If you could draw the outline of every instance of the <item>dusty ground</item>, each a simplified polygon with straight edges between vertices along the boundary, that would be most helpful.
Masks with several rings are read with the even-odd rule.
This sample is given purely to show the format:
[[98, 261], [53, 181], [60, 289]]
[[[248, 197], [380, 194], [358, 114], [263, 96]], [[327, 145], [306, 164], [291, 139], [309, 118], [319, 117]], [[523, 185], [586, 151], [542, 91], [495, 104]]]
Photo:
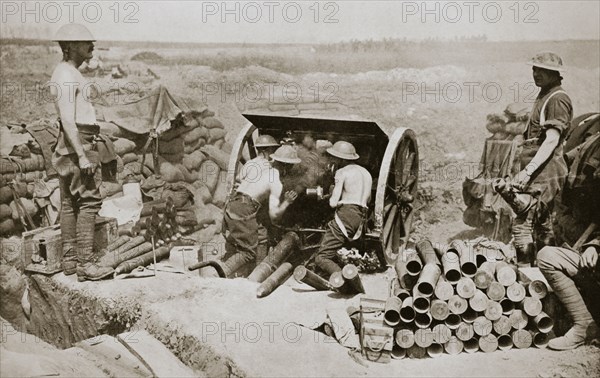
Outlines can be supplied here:
[[[122, 47], [99, 52], [106, 65], [121, 63], [134, 74], [115, 82], [117, 86], [165, 84], [174, 94], [186, 97], [192, 106], [205, 101], [226, 125], [231, 139], [243, 122], [240, 112], [265, 104], [237, 91], [251, 84], [274, 85], [274, 96], [266, 105], [291, 102], [283, 98], [282, 86], [292, 83], [301, 87], [305, 100], [332, 101], [325, 112], [336, 115], [356, 115], [377, 120], [387, 129], [403, 126], [413, 128], [418, 136], [421, 162], [420, 187], [431, 187], [436, 199], [422, 208], [414, 224], [417, 235], [440, 243], [458, 235], [476, 236], [477, 232], [462, 224], [461, 183], [464, 177], [476, 175], [483, 141], [488, 135], [484, 125], [487, 113], [501, 112], [507, 104], [530, 95], [530, 68], [521, 62], [539, 48], [533, 45], [510, 48], [505, 59], [495, 60], [485, 57], [498, 57], [497, 46], [482, 46], [475, 60], [454, 54], [440, 62], [436, 57], [446, 51], [422, 49], [420, 61], [429, 62], [416, 69], [399, 64], [399, 68], [379, 67], [373, 62], [364, 70], [350, 72], [334, 62], [326, 73], [294, 69], [287, 73], [285, 64], [277, 71], [258, 66], [236, 67], [226, 70], [189, 64], [204, 51], [163, 49], [156, 51], [169, 59], [168, 64], [133, 62], [128, 60], [141, 49]], [[156, 279], [81, 285], [58, 274], [58, 284], [106, 299], [118, 293], [125, 299], [139, 304], [142, 312], [139, 323], [134, 326], [147, 328], [192, 368], [219, 375], [246, 373], [250, 376], [361, 376], [557, 376], [600, 375], [600, 351], [591, 347], [561, 353], [534, 349], [421, 360], [405, 360], [387, 365], [362, 365], [354, 361], [343, 348], [307, 328], [323, 320], [326, 306], [347, 306], [352, 300], [334, 299], [322, 293], [310, 293], [294, 285], [279, 290], [265, 300], [256, 300], [254, 284], [242, 280], [224, 281], [203, 280], [195, 276], [162, 275]], [[0, 52], [0, 77], [2, 84], [0, 123], [31, 122], [41, 117], [54, 118], [52, 105], [30, 90], [47, 80], [59, 57], [55, 47], [2, 45]], [[600, 108], [600, 63], [597, 56], [597, 44], [586, 50], [563, 43], [549, 47], [569, 52], [566, 61], [574, 63], [565, 77], [564, 87], [572, 95], [576, 115]], [[492, 92], [483, 94], [482, 87], [501, 87], [502, 95], [496, 99]], [[70, 360], [71, 356], [65, 351], [50, 355], [56, 361]], [[81, 373], [94, 377], [98, 371], [79, 364]], [[438, 93], [421, 95], [412, 85]], [[150, 67], [161, 79], [152, 79], [145, 74]], [[473, 98], [469, 97], [467, 82], [475, 88]], [[457, 87], [463, 92], [457, 99], [452, 89]], [[218, 62], [219, 52], [207, 52]], [[321, 60], [333, 58], [328, 55], [315, 57]], [[14, 92], [7, 84], [16, 85], [18, 91]], [[179, 58], [183, 64], [173, 64]]]

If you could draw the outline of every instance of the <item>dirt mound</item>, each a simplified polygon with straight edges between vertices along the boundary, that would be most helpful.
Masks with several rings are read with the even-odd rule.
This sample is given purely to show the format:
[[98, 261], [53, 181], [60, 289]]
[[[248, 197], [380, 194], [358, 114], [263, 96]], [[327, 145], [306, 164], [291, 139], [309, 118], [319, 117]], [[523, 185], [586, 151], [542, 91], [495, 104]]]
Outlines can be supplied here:
[[159, 61], [163, 59], [163, 57], [157, 53], [156, 52], [148, 51], [143, 51], [138, 53], [131, 57], [131, 60], [136, 61]]

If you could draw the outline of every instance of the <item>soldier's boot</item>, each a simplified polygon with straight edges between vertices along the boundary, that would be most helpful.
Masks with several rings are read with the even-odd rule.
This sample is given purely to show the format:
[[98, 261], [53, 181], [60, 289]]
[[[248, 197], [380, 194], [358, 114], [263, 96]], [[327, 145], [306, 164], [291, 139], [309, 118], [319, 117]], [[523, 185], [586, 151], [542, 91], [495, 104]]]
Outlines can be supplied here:
[[555, 350], [569, 350], [577, 347], [594, 338], [597, 332], [597, 327], [590, 313], [587, 308], [583, 299], [573, 280], [560, 271], [553, 269], [546, 269], [542, 264], [542, 270], [549, 284], [558, 298], [565, 307], [572, 318], [574, 323], [573, 327], [563, 336], [550, 340], [548, 347]]
[[95, 204], [80, 208], [80, 214], [77, 221], [77, 234], [78, 262], [76, 272], [78, 277], [78, 281], [92, 280], [93, 281], [108, 277], [114, 273], [113, 267], [104, 267], [96, 264], [96, 257], [94, 253], [94, 236], [96, 212], [97, 212]]
[[529, 267], [533, 265], [532, 262], [536, 257], [532, 256], [534, 249], [534, 245], [531, 243], [523, 245], [515, 245], [516, 254], [517, 258], [517, 267]]
[[570, 329], [567, 332], [564, 336], [550, 340], [548, 347], [554, 350], [569, 350], [574, 349], [595, 338], [598, 331], [598, 327], [592, 319], [587, 325], [585, 323], [581, 324], [576, 324]]
[[63, 254], [61, 262], [61, 268], [63, 269], [63, 273], [68, 276], [76, 273], [77, 263], [76, 238], [73, 240], [63, 240]]

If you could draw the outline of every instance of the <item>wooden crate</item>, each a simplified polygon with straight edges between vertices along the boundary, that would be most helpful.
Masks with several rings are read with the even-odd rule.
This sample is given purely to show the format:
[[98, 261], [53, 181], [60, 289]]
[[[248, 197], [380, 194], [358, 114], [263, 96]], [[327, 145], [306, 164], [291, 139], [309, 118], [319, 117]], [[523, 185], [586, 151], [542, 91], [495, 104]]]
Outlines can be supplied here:
[[360, 309], [360, 338], [363, 356], [370, 361], [382, 363], [389, 363], [391, 359], [390, 353], [393, 347], [393, 328], [389, 327], [384, 321], [384, 315], [385, 301], [368, 298], [361, 298]]

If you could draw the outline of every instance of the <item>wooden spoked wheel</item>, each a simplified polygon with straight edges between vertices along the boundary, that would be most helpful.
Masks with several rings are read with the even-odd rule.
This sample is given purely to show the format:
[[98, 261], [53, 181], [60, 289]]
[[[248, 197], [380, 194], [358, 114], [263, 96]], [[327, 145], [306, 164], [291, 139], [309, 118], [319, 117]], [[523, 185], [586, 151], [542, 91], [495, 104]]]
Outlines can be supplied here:
[[413, 203], [416, 198], [417, 192], [419, 163], [418, 148], [415, 134], [411, 129], [400, 128], [395, 131], [390, 139], [383, 158], [378, 181], [375, 206], [376, 226], [380, 231], [380, 239], [382, 244], [385, 259], [388, 264], [393, 265], [398, 257], [401, 247], [405, 245], [410, 235], [413, 216]]
[[252, 136], [257, 127], [249, 123], [242, 129], [232, 146], [232, 152], [229, 159], [228, 166], [228, 171], [235, 174], [227, 174], [227, 193], [230, 195], [236, 186], [236, 179], [241, 169], [246, 162], [256, 157], [257, 155]]

